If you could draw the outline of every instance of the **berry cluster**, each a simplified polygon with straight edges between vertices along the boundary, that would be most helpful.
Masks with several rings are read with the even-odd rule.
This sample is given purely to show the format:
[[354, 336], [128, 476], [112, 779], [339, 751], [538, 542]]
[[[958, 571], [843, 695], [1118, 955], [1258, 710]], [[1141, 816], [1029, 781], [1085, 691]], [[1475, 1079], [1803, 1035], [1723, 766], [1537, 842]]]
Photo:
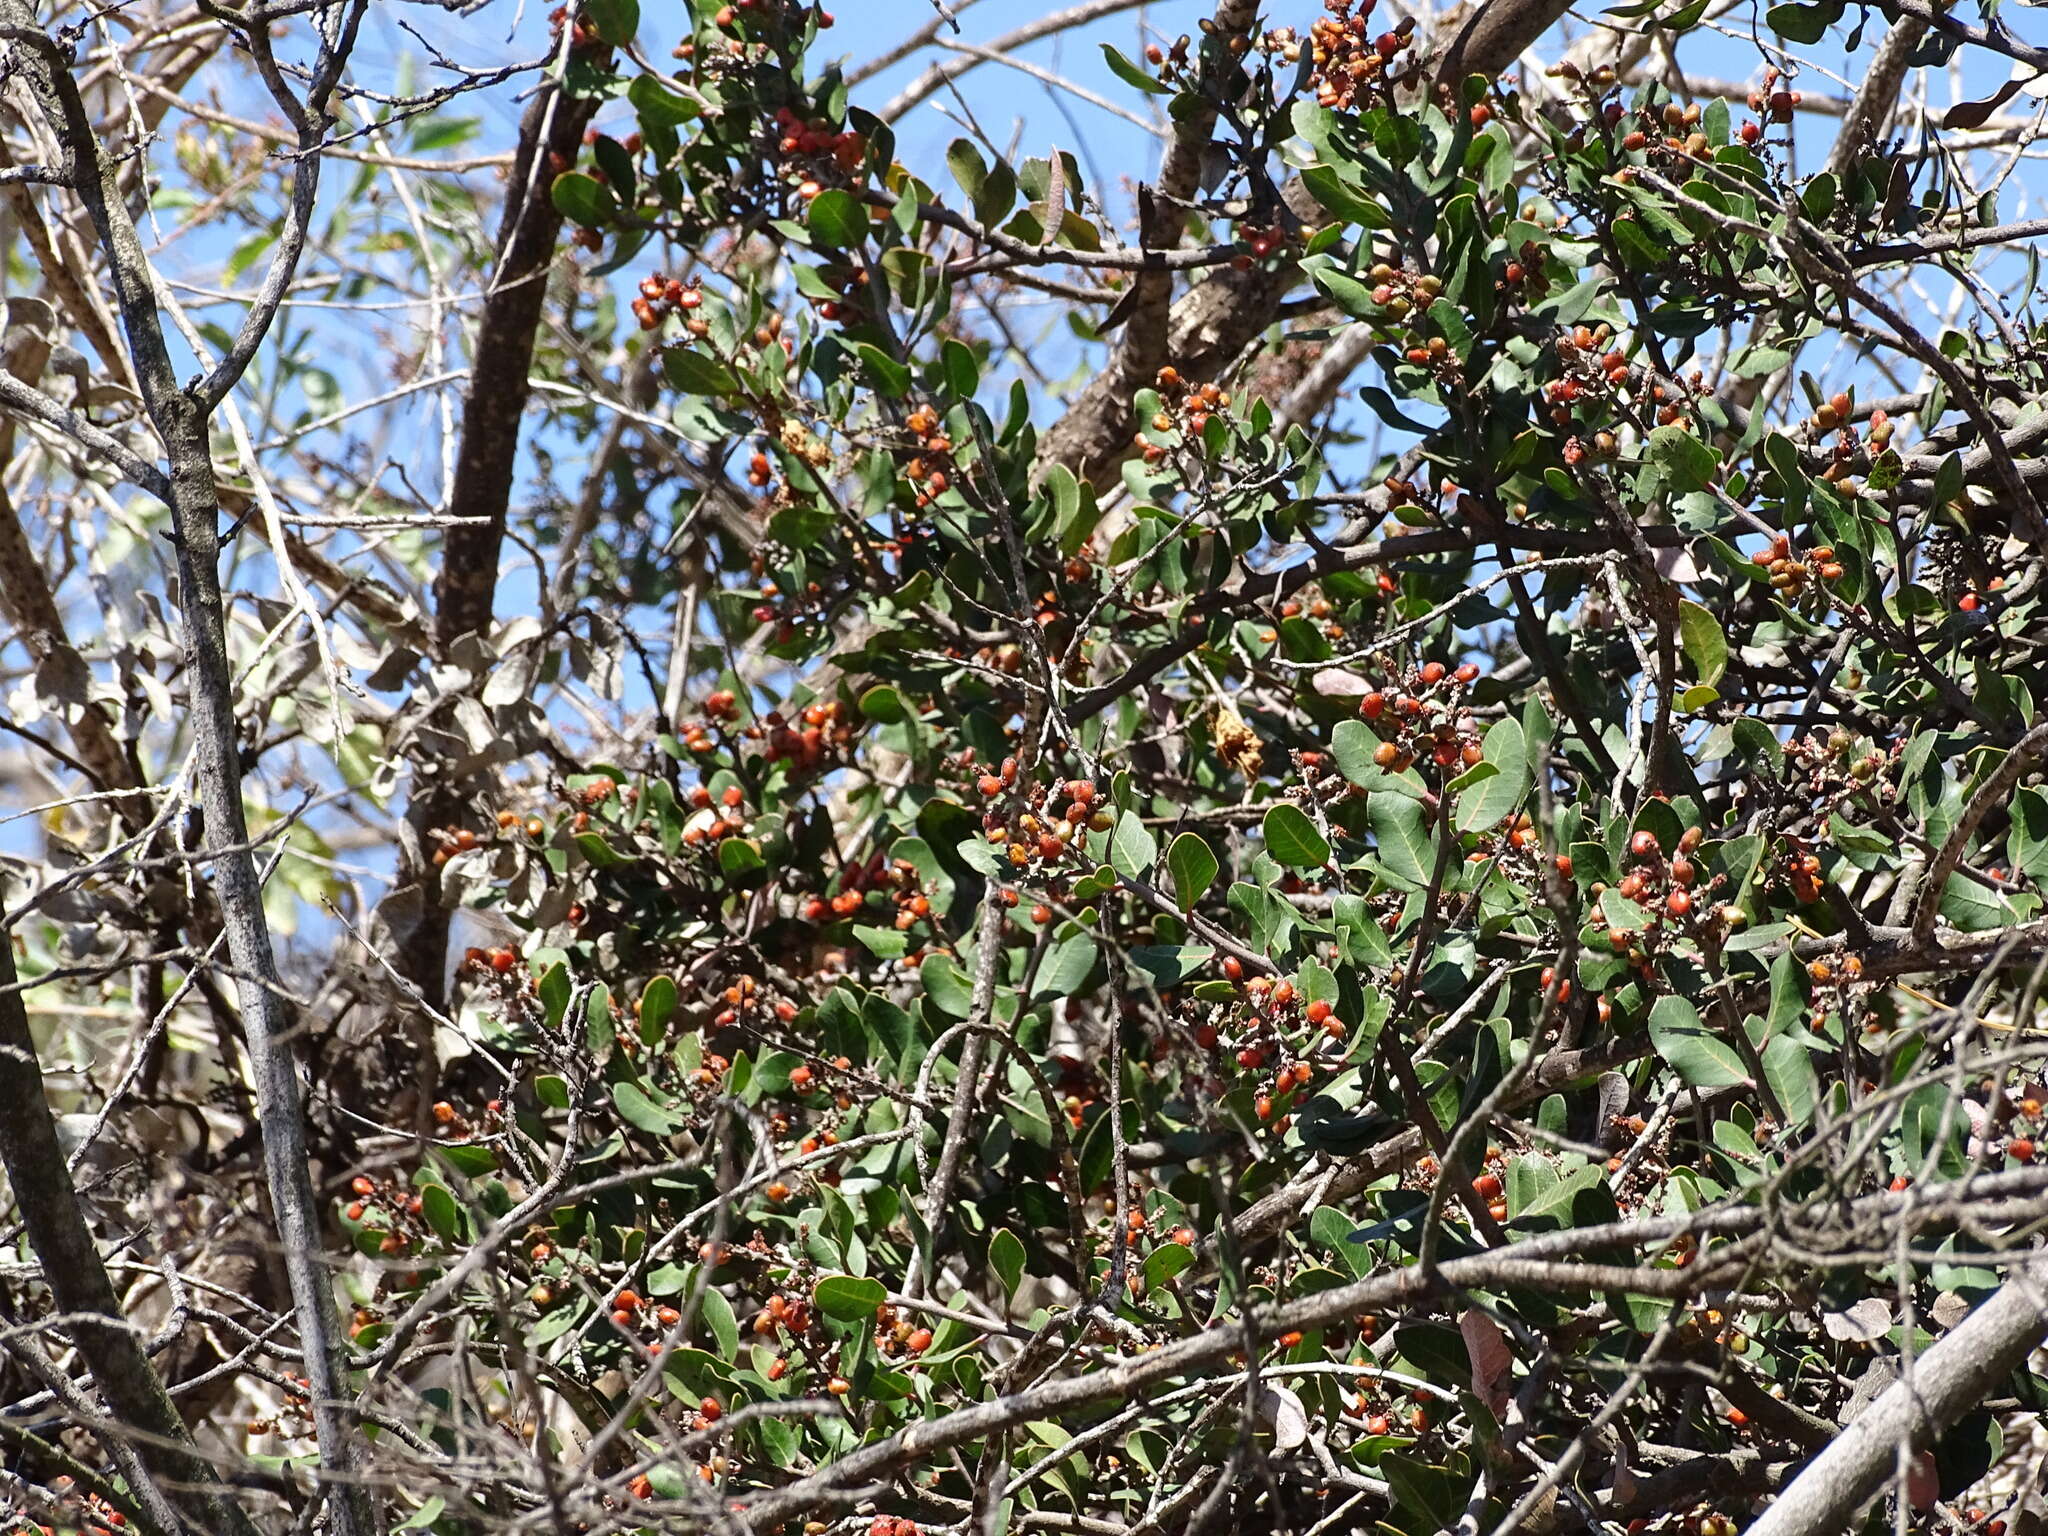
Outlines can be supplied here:
[[[1431, 1426], [1432, 1419], [1423, 1393], [1417, 1392], [1405, 1410], [1390, 1395], [1384, 1398], [1376, 1392], [1361, 1390], [1351, 1399], [1350, 1410], [1357, 1425], [1367, 1436], [1380, 1437], [1399, 1434], [1404, 1431], [1415, 1436], [1426, 1433]], [[1363, 1366], [1368, 1363], [1362, 1359], [1353, 1363]]]
[[395, 1179], [358, 1174], [351, 1181], [352, 1198], [342, 1212], [349, 1225], [366, 1227], [381, 1233], [377, 1251], [392, 1257], [415, 1251], [429, 1243], [433, 1235], [423, 1219], [423, 1196], [416, 1190], [408, 1190]]
[[1203, 1051], [1227, 1051], [1243, 1072], [1262, 1072], [1270, 1061], [1280, 1063], [1274, 1075], [1254, 1100], [1254, 1111], [1261, 1120], [1274, 1122], [1276, 1131], [1284, 1133], [1292, 1122], [1284, 1111], [1312, 1081], [1316, 1070], [1308, 1058], [1342, 1044], [1349, 1028], [1326, 999], [1306, 1000], [1293, 980], [1257, 976], [1246, 979], [1242, 962], [1232, 955], [1221, 962], [1224, 976], [1242, 987], [1245, 999], [1242, 1009], [1231, 1008], [1194, 1026], [1193, 1039]]
[[[1652, 163], [1661, 163], [1683, 170], [1676, 162], [1690, 161], [1712, 162], [1714, 148], [1707, 134], [1699, 128], [1703, 112], [1699, 104], [1667, 102], [1660, 107], [1646, 103], [1636, 113], [1637, 126], [1624, 133], [1620, 148], [1629, 153], [1644, 152]], [[1610, 128], [1618, 127], [1627, 116], [1619, 101], [1607, 103], [1602, 118]]]
[[497, 981], [502, 985], [517, 989], [523, 987], [526, 979], [514, 975], [520, 968], [521, 957], [517, 950], [509, 946], [500, 945], [488, 948], [472, 947], [465, 951], [461, 968], [470, 978], [480, 981]]
[[[1153, 434], [1170, 434], [1178, 430], [1198, 442], [1212, 414], [1229, 409], [1232, 399], [1230, 393], [1213, 382], [1194, 384], [1186, 380], [1174, 366], [1161, 367], [1155, 378], [1155, 386], [1163, 405], [1149, 422]], [[1133, 441], [1147, 463], [1158, 463], [1167, 456], [1168, 448], [1141, 431]]]
[[[1311, 24], [1308, 43], [1311, 63], [1310, 81], [1318, 105], [1338, 111], [1365, 110], [1391, 82], [1392, 66], [1409, 45], [1416, 21], [1406, 16], [1392, 29], [1371, 37], [1369, 20], [1374, 0], [1323, 0], [1328, 14]], [[1277, 43], [1277, 49], [1285, 58], [1292, 47], [1297, 60], [1300, 49], [1290, 28]], [[1276, 38], [1268, 37], [1269, 48], [1276, 45]]]
[[1553, 345], [1562, 374], [1543, 388], [1553, 424], [1562, 427], [1572, 424], [1574, 405], [1583, 398], [1602, 400], [1628, 383], [1630, 369], [1624, 351], [1611, 345], [1614, 332], [1604, 323], [1596, 327], [1579, 326], [1569, 333], [1559, 335]]
[[762, 721], [766, 729], [762, 758], [767, 763], [789, 762], [798, 772], [815, 773], [824, 768], [828, 755], [843, 755], [856, 735], [848, 710], [836, 699], [810, 704], [800, 713], [801, 726], [792, 724], [778, 711], [771, 711]]
[[1443, 280], [1432, 273], [1414, 273], [1381, 261], [1369, 269], [1368, 276], [1374, 285], [1369, 295], [1374, 303], [1383, 307], [1396, 319], [1404, 318], [1415, 309], [1428, 307], [1442, 294]]
[[579, 8], [561, 5], [548, 12], [551, 38], [559, 40], [565, 26], [569, 29], [571, 50], [575, 52], [590, 52], [604, 49], [608, 46], [598, 32], [594, 21]]
[[769, 1000], [757, 979], [751, 975], [741, 974], [720, 994], [725, 1005], [713, 1018], [714, 1025], [722, 1028], [750, 1022], [757, 1022], [770, 1013], [781, 1023], [788, 1023], [796, 1017], [798, 1010], [795, 1004], [786, 999]]
[[812, 298], [814, 312], [821, 321], [836, 323], [846, 319], [856, 308], [871, 285], [870, 271], [865, 265], [827, 261], [817, 268], [818, 277], [840, 295], [830, 299]]
[[1788, 838], [1789, 847], [1780, 859], [1780, 869], [1798, 904], [1809, 905], [1821, 900], [1823, 878], [1820, 858], [1799, 838]]
[[[36, 1501], [41, 1510], [57, 1520], [58, 1524], [11, 1524], [0, 1517], [0, 1523], [10, 1534], [34, 1532], [36, 1536], [58, 1536], [58, 1532], [75, 1533], [79, 1536], [114, 1536], [129, 1525], [128, 1517], [98, 1493], [79, 1490], [71, 1476], [58, 1474], [39, 1492], [47, 1496]], [[269, 1421], [251, 1421], [249, 1428], [251, 1434], [270, 1433]], [[297, 1400], [301, 1405], [306, 1400], [301, 1396]]]
[[[1664, 919], [1689, 927], [1696, 922], [1695, 909], [1700, 895], [1709, 894], [1725, 883], [1725, 876], [1717, 874], [1699, 887], [1699, 871], [1693, 857], [1703, 838], [1702, 830], [1695, 826], [1684, 829], [1675, 852], [1667, 861], [1656, 834], [1646, 828], [1633, 833], [1628, 846], [1628, 858], [1633, 867], [1620, 880], [1615, 888], [1622, 897], [1652, 910], [1651, 929]], [[1610, 929], [1609, 942], [1618, 952], [1632, 952], [1636, 937], [1624, 928]]]
[[952, 487], [953, 442], [944, 431], [937, 413], [928, 405], [919, 405], [905, 417], [904, 427], [916, 440], [916, 450], [905, 466], [906, 476], [915, 494], [915, 505], [921, 510]]
[[873, 1340], [882, 1355], [892, 1359], [919, 1356], [929, 1349], [933, 1341], [933, 1330], [910, 1321], [894, 1306], [885, 1304], [878, 1308]]
[[1854, 399], [1849, 392], [1835, 393], [1815, 411], [1811, 419], [1815, 435], [1834, 433], [1829, 463], [1822, 469], [1822, 477], [1850, 497], [1859, 494], [1857, 482], [1849, 476], [1858, 453], [1866, 450], [1873, 460], [1886, 452], [1896, 431], [1896, 424], [1880, 409], [1870, 414], [1867, 433], [1860, 434], [1851, 420]]
[[1748, 93], [1747, 103], [1751, 111], [1767, 116], [1771, 122], [1789, 123], [1795, 111], [1802, 101], [1801, 93], [1784, 87], [1779, 83], [1784, 78], [1775, 66], [1766, 70], [1763, 86]]
[[1489, 1216], [1496, 1222], [1506, 1221], [1508, 1214], [1504, 1184], [1500, 1171], [1505, 1165], [1505, 1154], [1499, 1146], [1487, 1147], [1482, 1171], [1471, 1180], [1471, 1193], [1486, 1204]]
[[1550, 284], [1544, 273], [1545, 250], [1536, 240], [1527, 240], [1503, 266], [1501, 279], [1496, 285], [1497, 291], [1511, 291], [1525, 303], [1537, 303], [1548, 294]]
[[1075, 780], [1052, 786], [1026, 785], [1019, 789], [1016, 758], [1006, 758], [997, 771], [981, 773], [976, 786], [983, 799], [1007, 802], [1002, 806], [992, 804], [982, 820], [988, 842], [1004, 850], [1003, 856], [1013, 868], [1021, 870], [1036, 863], [1045, 872], [1063, 861], [1087, 859], [1084, 830], [1107, 831], [1113, 821], [1107, 811], [1095, 807], [1096, 789], [1092, 781]]
[[1817, 809], [1824, 813], [1852, 797], [1865, 798], [1883, 807], [1896, 799], [1898, 790], [1886, 773], [1898, 760], [1903, 751], [1903, 742], [1895, 742], [1888, 755], [1874, 744], [1863, 742], [1845, 728], [1837, 727], [1824, 736], [1818, 732], [1788, 740], [1785, 750], [1789, 764], [1807, 774], [1806, 792]]
[[800, 910], [805, 921], [820, 923], [850, 916], [859, 911], [871, 894], [877, 902], [886, 899], [888, 888], [899, 883], [901, 878], [883, 851], [877, 849], [866, 861], [847, 866], [839, 876], [837, 893], [831, 896], [815, 895], [805, 901]]
[[631, 308], [642, 330], [649, 331], [657, 329], [671, 313], [684, 316], [685, 328], [692, 336], [701, 337], [709, 333], [709, 323], [698, 314], [703, 302], [702, 290], [679, 279], [654, 272], [643, 278], [639, 286], [639, 295], [633, 300]]
[[1259, 262], [1267, 259], [1290, 244], [1289, 236], [1276, 226], [1245, 222], [1238, 223], [1234, 232], [1236, 240], [1248, 248], [1234, 256], [1231, 263], [1234, 269], [1242, 271], [1250, 270]]
[[727, 837], [743, 835], [751, 825], [744, 811], [744, 791], [736, 784], [726, 786], [715, 798], [708, 786], [699, 784], [691, 793], [688, 804], [699, 814], [686, 825], [681, 835], [684, 846], [692, 848], [714, 845]]
[[[1672, 1536], [1737, 1536], [1739, 1527], [1732, 1518], [1702, 1504], [1683, 1514], [1654, 1517], [1637, 1517], [1630, 1520], [1626, 1528], [1628, 1536], [1645, 1536], [1649, 1533], [1668, 1533]], [[1728, 1413], [1729, 1423], [1739, 1429], [1747, 1425], [1747, 1416], [1737, 1409], [1731, 1409]]]
[[1478, 763], [1482, 754], [1480, 734], [1469, 709], [1460, 704], [1464, 691], [1480, 676], [1480, 667], [1468, 662], [1452, 670], [1436, 660], [1412, 669], [1392, 692], [1376, 687], [1361, 699], [1358, 713], [1384, 737], [1374, 753], [1374, 764], [1391, 774], [1403, 771], [1424, 756], [1446, 773]]
[[[614, 1328], [629, 1339], [639, 1344], [650, 1355], [660, 1355], [663, 1346], [657, 1339], [658, 1333], [675, 1327], [681, 1320], [680, 1311], [668, 1305], [651, 1306], [632, 1289], [622, 1289], [613, 1296], [609, 1316]], [[702, 1418], [707, 1423], [718, 1416], [716, 1400], [706, 1398], [705, 1402], [713, 1406]], [[692, 1427], [704, 1427], [702, 1422]]]
[[1839, 581], [1845, 570], [1837, 561], [1832, 547], [1822, 546], [1803, 553], [1795, 552], [1787, 535], [1776, 535], [1763, 562], [1771, 586], [1788, 600], [1796, 600], [1806, 593], [1811, 579], [1816, 577], [1825, 582]]
[[[774, 120], [777, 133], [775, 148], [777, 155], [786, 161], [799, 161], [811, 166], [827, 159], [838, 172], [850, 174], [861, 166], [866, 157], [867, 143], [862, 135], [849, 129], [835, 129], [823, 117], [806, 122], [787, 106], [777, 109]], [[817, 195], [816, 191], [805, 193], [806, 200]]]
[[730, 30], [737, 27], [742, 16], [779, 20], [788, 23], [796, 23], [807, 13], [815, 12], [819, 29], [829, 29], [836, 22], [833, 14], [813, 5], [810, 0], [733, 0], [714, 13], [713, 25], [721, 30]]

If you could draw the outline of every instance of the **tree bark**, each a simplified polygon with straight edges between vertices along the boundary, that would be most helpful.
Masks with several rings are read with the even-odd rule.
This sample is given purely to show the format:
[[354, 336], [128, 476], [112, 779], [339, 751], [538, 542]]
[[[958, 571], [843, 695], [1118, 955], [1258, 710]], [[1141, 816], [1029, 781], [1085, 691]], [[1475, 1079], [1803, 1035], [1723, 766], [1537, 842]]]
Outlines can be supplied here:
[[[62, 153], [62, 178], [87, 211], [104, 254], [135, 378], [169, 461], [166, 491], [173, 517], [190, 699], [190, 721], [211, 876], [235, 972], [278, 1237], [293, 1296], [334, 1536], [370, 1536], [377, 1523], [363, 1490], [355, 1485], [349, 1392], [335, 1300], [320, 1246], [321, 1229], [308, 1167], [298, 1069], [292, 1051], [288, 1014], [248, 836], [219, 570], [220, 536], [207, 407], [178, 377], [157, 310], [154, 274], [124, 197], [118, 163], [109, 156], [82, 100], [66, 48], [43, 32], [27, 0], [0, 0], [0, 16], [18, 47], [26, 81]], [[324, 52], [317, 76], [339, 71], [341, 60]]]
[[109, 1413], [134, 1435], [134, 1450], [183, 1520], [199, 1531], [255, 1536], [254, 1527], [210, 1464], [195, 1451], [186, 1430], [132, 1327], [125, 1320], [83, 1215], [42, 1089], [42, 1078], [20, 990], [10, 937], [0, 933], [0, 1153], [18, 1209], [58, 1311], [70, 1319], [68, 1331]]
[[2048, 1337], [2048, 1268], [2035, 1264], [2013, 1270], [2002, 1287], [1918, 1359], [1910, 1378], [1901, 1377], [1856, 1418], [1831, 1445], [1805, 1467], [1749, 1531], [1749, 1536], [1830, 1536], [1853, 1528], [1855, 1517], [1893, 1474], [1900, 1441], [1924, 1448], [1986, 1396]]
[[1451, 14], [1442, 31], [1450, 40], [1440, 59], [1435, 77], [1439, 85], [1455, 91], [1465, 79], [1475, 74], [1493, 78], [1500, 76], [1569, 9], [1569, 0], [1480, 0]]
[[[547, 279], [564, 221], [550, 199], [550, 157], [574, 158], [597, 104], [594, 99], [569, 97], [557, 84], [534, 98], [525, 113], [498, 236], [496, 268], [479, 319], [447, 513], [459, 521], [448, 529], [434, 589], [433, 636], [443, 656], [457, 640], [487, 631], [492, 619], [507, 516], [521, 440], [522, 419], [530, 396], [529, 374], [547, 292]], [[415, 765], [423, 777], [410, 804], [400, 880], [379, 915], [397, 943], [396, 968], [432, 1008], [442, 1006], [451, 910], [432, 860], [431, 830], [457, 819], [466, 798], [462, 786], [449, 782], [424, 762]]]

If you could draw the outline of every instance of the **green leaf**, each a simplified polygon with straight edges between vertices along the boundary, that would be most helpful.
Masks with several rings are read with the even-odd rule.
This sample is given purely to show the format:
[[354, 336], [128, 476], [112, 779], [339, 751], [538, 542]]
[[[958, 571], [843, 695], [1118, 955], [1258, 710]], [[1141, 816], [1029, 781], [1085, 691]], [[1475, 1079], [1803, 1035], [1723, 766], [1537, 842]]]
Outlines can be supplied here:
[[1770, 1040], [1760, 1052], [1764, 1077], [1783, 1108], [1791, 1125], [1802, 1125], [1810, 1118], [1819, 1101], [1820, 1093], [1819, 1081], [1805, 1041], [1796, 1034], [1785, 1034]]
[[653, 1101], [638, 1084], [628, 1081], [613, 1084], [612, 1094], [614, 1105], [620, 1116], [627, 1124], [653, 1135], [667, 1137], [681, 1129], [682, 1122]]
[[644, 1043], [651, 1045], [660, 1039], [678, 1000], [678, 992], [674, 982], [668, 975], [656, 975], [648, 981], [642, 992], [638, 1009], [638, 1026]]
[[696, 117], [699, 111], [694, 103], [670, 91], [650, 75], [637, 75], [626, 90], [627, 99], [636, 110], [643, 125], [655, 129], [674, 129]]
[[863, 205], [846, 190], [837, 187], [824, 190], [811, 202], [806, 217], [806, 224], [814, 238], [828, 246], [840, 249], [852, 249], [862, 244], [869, 233], [869, 218]]
[[574, 833], [572, 840], [585, 859], [595, 868], [608, 869], [630, 862], [629, 858], [613, 849], [601, 835], [595, 832]]
[[665, 377], [670, 385], [685, 394], [710, 396], [732, 394], [738, 390], [738, 380], [725, 365], [685, 346], [671, 346], [662, 353], [662, 364]]
[[911, 712], [898, 690], [887, 684], [878, 684], [862, 693], [859, 700], [860, 713], [867, 719], [883, 724], [897, 724], [909, 717]]
[[1984, 932], [2012, 925], [2018, 921], [2018, 914], [2002, 895], [1961, 874], [1950, 875], [1944, 887], [1939, 909], [1940, 915], [1957, 928], [1967, 932]]
[[1781, 768], [1783, 760], [1783, 748], [1768, 724], [1752, 716], [1745, 715], [1738, 718], [1732, 725], [1732, 738], [1739, 752], [1751, 763], [1768, 762], [1773, 773]]
[[1135, 812], [1127, 810], [1120, 815], [1113, 831], [1110, 847], [1110, 862], [1119, 875], [1128, 880], [1135, 881], [1142, 879], [1151, 869], [1157, 857], [1157, 841]]
[[722, 1293], [714, 1286], [706, 1288], [700, 1302], [700, 1317], [717, 1345], [716, 1353], [720, 1359], [729, 1363], [735, 1360], [738, 1354], [739, 1336], [738, 1323], [730, 1303]]
[[1338, 723], [1332, 734], [1332, 753], [1340, 770], [1349, 782], [1363, 789], [1389, 792], [1418, 800], [1425, 791], [1422, 781], [1410, 770], [1397, 775], [1384, 772], [1372, 759], [1382, 740], [1361, 721], [1348, 720]]
[[820, 1312], [836, 1321], [847, 1323], [871, 1322], [888, 1295], [885, 1287], [878, 1280], [846, 1274], [833, 1274], [822, 1277], [813, 1288], [813, 1299]]
[[910, 370], [902, 363], [891, 357], [880, 348], [869, 342], [858, 342], [854, 349], [876, 387], [891, 398], [901, 398], [908, 394], [912, 380]]
[[1491, 764], [1497, 771], [1476, 781], [1458, 799], [1455, 824], [1460, 831], [1475, 831], [1495, 826], [1518, 808], [1530, 788], [1525, 739], [1519, 722], [1506, 717], [1489, 728], [1484, 741], [1482, 765]]
[[1193, 1251], [1183, 1244], [1170, 1242], [1162, 1244], [1147, 1255], [1142, 1270], [1145, 1289], [1148, 1294], [1192, 1265], [1195, 1258]]
[[990, 1265], [1002, 1283], [1007, 1296], [1014, 1296], [1024, 1272], [1026, 1253], [1021, 1240], [1007, 1228], [1000, 1228], [993, 1234], [989, 1245], [988, 1256]]
[[1355, 1278], [1366, 1278], [1375, 1268], [1374, 1258], [1368, 1244], [1351, 1240], [1357, 1223], [1333, 1206], [1325, 1205], [1318, 1208], [1310, 1222], [1310, 1236], [1317, 1243], [1333, 1252]]
[[421, 1214], [435, 1233], [445, 1241], [454, 1242], [460, 1240], [462, 1228], [461, 1213], [453, 1195], [443, 1184], [429, 1183], [420, 1189]]
[[1426, 888], [1433, 872], [1435, 859], [1424, 811], [1419, 802], [1391, 795], [1379, 795], [1371, 798], [1368, 805], [1368, 819], [1374, 835], [1379, 859], [1388, 871], [1416, 890]]
[[565, 964], [558, 960], [549, 966], [538, 983], [538, 989], [550, 1029], [560, 1029], [573, 988]]
[[1379, 307], [1372, 302], [1369, 288], [1355, 278], [1331, 268], [1319, 267], [1310, 272], [1311, 280], [1345, 313], [1355, 319], [1368, 319], [1379, 313]]
[[639, 0], [582, 0], [581, 10], [604, 42], [620, 47], [630, 44], [634, 39], [640, 20]]
[[969, 1016], [972, 1006], [972, 980], [949, 956], [933, 952], [925, 957], [919, 968], [920, 979], [927, 999], [942, 1012], [953, 1018], [964, 1019]]
[[1661, 470], [1664, 485], [1668, 494], [1682, 494], [1705, 489], [1720, 469], [1720, 456], [1710, 444], [1680, 427], [1674, 425], [1655, 428], [1650, 434], [1646, 447], [1648, 460]]
[[1320, 869], [1328, 863], [1331, 853], [1330, 845], [1307, 815], [1299, 807], [1283, 801], [1271, 807], [1263, 819], [1263, 835], [1268, 850], [1281, 864], [1298, 869]]
[[1129, 951], [1131, 962], [1148, 975], [1156, 986], [1175, 987], [1205, 967], [1215, 954], [1214, 948], [1206, 945], [1146, 945], [1135, 947]]
[[1172, 88], [1140, 68], [1111, 44], [1105, 42], [1100, 45], [1109, 69], [1124, 83], [1149, 94], [1160, 95], [1172, 95]]
[[1554, 1215], [1568, 1220], [1572, 1203], [1579, 1192], [1601, 1181], [1604, 1170], [1597, 1165], [1588, 1164], [1559, 1175], [1542, 1157], [1530, 1156], [1519, 1160], [1511, 1170], [1508, 1188], [1510, 1210], [1514, 1220], [1535, 1222]]
[[597, 227], [611, 223], [617, 214], [617, 201], [610, 188], [585, 173], [571, 171], [557, 176], [552, 183], [550, 195], [556, 209], [572, 222], [584, 227]]
[[1207, 892], [1219, 872], [1219, 862], [1205, 839], [1193, 832], [1184, 832], [1176, 836], [1168, 851], [1167, 865], [1182, 912], [1190, 911]]
[[2048, 878], [2048, 795], [2037, 789], [2024, 787], [2015, 792], [2011, 808], [2012, 821], [2008, 839], [2008, 855], [2014, 868], [2036, 880]]
[[1037, 997], [1077, 995], [1086, 981], [1096, 959], [1096, 939], [1087, 931], [1078, 931], [1053, 944], [1047, 951], [1038, 973], [1033, 995]]
[[[948, 338], [942, 343], [941, 358], [948, 390], [955, 398], [962, 401], [972, 400], [978, 386], [980, 373], [979, 365], [974, 350], [958, 339]], [[1066, 471], [1068, 478], [1072, 478], [1071, 471]]]
[[1840, 19], [1844, 8], [1840, 0], [1824, 0], [1820, 3], [1803, 4], [1787, 2], [1773, 5], [1766, 12], [1766, 23], [1779, 35], [1798, 43], [1809, 45], [1818, 44], [1830, 26]]
[[718, 843], [718, 861], [722, 875], [733, 878], [757, 874], [766, 867], [758, 844], [750, 838], [731, 837]]
[[446, 1508], [446, 1500], [439, 1496], [432, 1496], [427, 1499], [418, 1510], [402, 1522], [392, 1527], [393, 1532], [411, 1530], [428, 1530], [437, 1522]]
[[1329, 166], [1311, 166], [1299, 172], [1302, 183], [1320, 205], [1343, 221], [1371, 229], [1389, 229], [1394, 222], [1385, 207], [1366, 193], [1349, 185]]
[[1650, 1011], [1648, 1026], [1653, 1046], [1659, 1055], [1690, 1086], [1701, 1088], [1745, 1085], [1750, 1079], [1736, 1050], [1708, 1029], [1691, 1001], [1674, 995], [1660, 998]]
[[1716, 684], [1725, 672], [1729, 654], [1727, 641], [1720, 625], [1711, 612], [1697, 603], [1681, 599], [1679, 606], [1679, 637], [1682, 648], [1702, 685]]
[[1402, 1510], [1420, 1518], [1432, 1530], [1450, 1530], [1456, 1525], [1467, 1501], [1470, 1478], [1460, 1479], [1446, 1467], [1423, 1462], [1420, 1457], [1387, 1450], [1380, 1455], [1377, 1465]]
[[909, 941], [905, 934], [892, 928], [883, 928], [871, 925], [856, 924], [853, 930], [855, 937], [879, 959], [886, 960], [898, 959], [908, 951]]

